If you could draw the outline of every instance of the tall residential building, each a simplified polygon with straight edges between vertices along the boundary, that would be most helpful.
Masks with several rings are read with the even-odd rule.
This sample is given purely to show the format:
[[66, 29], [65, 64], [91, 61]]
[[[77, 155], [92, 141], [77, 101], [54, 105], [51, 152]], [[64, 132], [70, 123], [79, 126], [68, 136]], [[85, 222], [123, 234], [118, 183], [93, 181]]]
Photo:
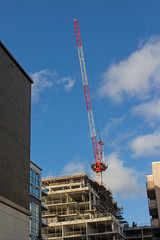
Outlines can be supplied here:
[[25, 240], [29, 239], [29, 223], [30, 213], [29, 208], [30, 196], [29, 192], [30, 170], [30, 134], [31, 100], [31, 88], [32, 80], [20, 65], [1, 41], [0, 42], [0, 239], [11, 240], [16, 240], [18, 239]]
[[100, 184], [90, 178], [85, 174], [78, 175], [64, 177], [54, 178], [42, 180], [42, 185], [48, 189], [48, 196], [44, 197], [44, 201], [48, 204], [48, 210], [43, 212], [43, 217], [48, 219], [49, 227], [42, 230], [44, 233], [48, 234], [48, 240], [55, 239], [60, 240], [64, 239], [68, 240], [72, 239], [79, 240], [120, 240], [124, 239], [123, 234], [123, 229], [118, 218], [118, 213], [120, 209], [117, 204], [113, 199], [112, 195], [111, 190]]
[[148, 203], [149, 205], [149, 211], [151, 218], [151, 223], [152, 229], [155, 235], [155, 236], [159, 237], [156, 239], [160, 239], [160, 162], [152, 162], [152, 175], [148, 175], [147, 178], [147, 195], [149, 199]]

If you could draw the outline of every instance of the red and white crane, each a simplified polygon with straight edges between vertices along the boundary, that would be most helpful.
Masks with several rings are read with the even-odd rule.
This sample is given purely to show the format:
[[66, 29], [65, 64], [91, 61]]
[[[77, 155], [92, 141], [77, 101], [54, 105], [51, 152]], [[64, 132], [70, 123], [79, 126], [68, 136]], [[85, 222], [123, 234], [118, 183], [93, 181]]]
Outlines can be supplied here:
[[108, 166], [108, 164], [103, 162], [103, 147], [104, 143], [100, 140], [99, 143], [97, 140], [95, 127], [94, 120], [91, 103], [90, 94], [89, 90], [88, 81], [85, 64], [83, 51], [81, 38], [79, 24], [77, 20], [75, 18], [74, 20], [74, 25], [78, 52], [80, 65], [82, 78], [85, 96], [86, 103], [88, 116], [89, 121], [90, 131], [92, 142], [93, 149], [94, 153], [95, 163], [91, 164], [91, 168], [96, 174], [96, 179], [99, 184], [102, 184], [102, 172], [106, 170]]

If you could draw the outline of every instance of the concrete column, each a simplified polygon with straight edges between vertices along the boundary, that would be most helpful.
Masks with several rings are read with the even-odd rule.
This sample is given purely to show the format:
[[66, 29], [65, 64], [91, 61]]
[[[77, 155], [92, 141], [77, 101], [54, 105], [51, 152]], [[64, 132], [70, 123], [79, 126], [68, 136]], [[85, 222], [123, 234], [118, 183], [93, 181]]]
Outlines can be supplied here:
[[[88, 233], [88, 223], [85, 223], [86, 229], [86, 236]], [[88, 235], [87, 238], [88, 240]]]
[[64, 236], [64, 226], [62, 224], [62, 239]]
[[112, 232], [116, 231], [115, 230], [114, 223], [113, 221], [111, 225], [112, 229]]
[[91, 192], [89, 190], [89, 200], [90, 204], [89, 202], [90, 206], [90, 211], [91, 209]]
[[141, 230], [142, 240], [144, 239], [143, 236], [143, 229], [141, 227]]
[[[70, 202], [69, 201], [69, 197], [66, 193], [66, 203]], [[67, 209], [67, 214], [69, 214], [68, 204], [66, 205]]]
[[96, 204], [96, 197], [97, 196], [93, 195], [93, 203]]

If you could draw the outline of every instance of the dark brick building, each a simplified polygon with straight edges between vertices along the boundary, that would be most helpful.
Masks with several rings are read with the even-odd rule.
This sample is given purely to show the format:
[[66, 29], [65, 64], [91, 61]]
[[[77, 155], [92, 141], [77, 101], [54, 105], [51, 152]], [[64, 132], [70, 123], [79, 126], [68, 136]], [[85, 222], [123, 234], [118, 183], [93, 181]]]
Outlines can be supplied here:
[[0, 223], [0, 236], [5, 239], [18, 239], [25, 240], [29, 238], [29, 207], [30, 197], [29, 193], [30, 179], [30, 129], [31, 107], [31, 89], [32, 79], [27, 74], [0, 40]]

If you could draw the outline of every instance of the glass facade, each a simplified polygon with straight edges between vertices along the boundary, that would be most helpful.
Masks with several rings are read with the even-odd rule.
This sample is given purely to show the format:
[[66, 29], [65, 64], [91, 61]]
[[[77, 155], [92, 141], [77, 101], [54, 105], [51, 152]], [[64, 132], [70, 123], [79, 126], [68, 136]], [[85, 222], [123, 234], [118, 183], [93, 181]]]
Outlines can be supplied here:
[[39, 174], [32, 169], [30, 169], [30, 193], [37, 198], [40, 198], [40, 178]]
[[30, 218], [30, 240], [35, 240], [39, 239], [40, 230], [39, 225], [40, 224], [39, 220], [40, 214], [40, 210], [38, 205], [32, 202], [30, 202], [30, 211], [32, 212], [32, 216]]

